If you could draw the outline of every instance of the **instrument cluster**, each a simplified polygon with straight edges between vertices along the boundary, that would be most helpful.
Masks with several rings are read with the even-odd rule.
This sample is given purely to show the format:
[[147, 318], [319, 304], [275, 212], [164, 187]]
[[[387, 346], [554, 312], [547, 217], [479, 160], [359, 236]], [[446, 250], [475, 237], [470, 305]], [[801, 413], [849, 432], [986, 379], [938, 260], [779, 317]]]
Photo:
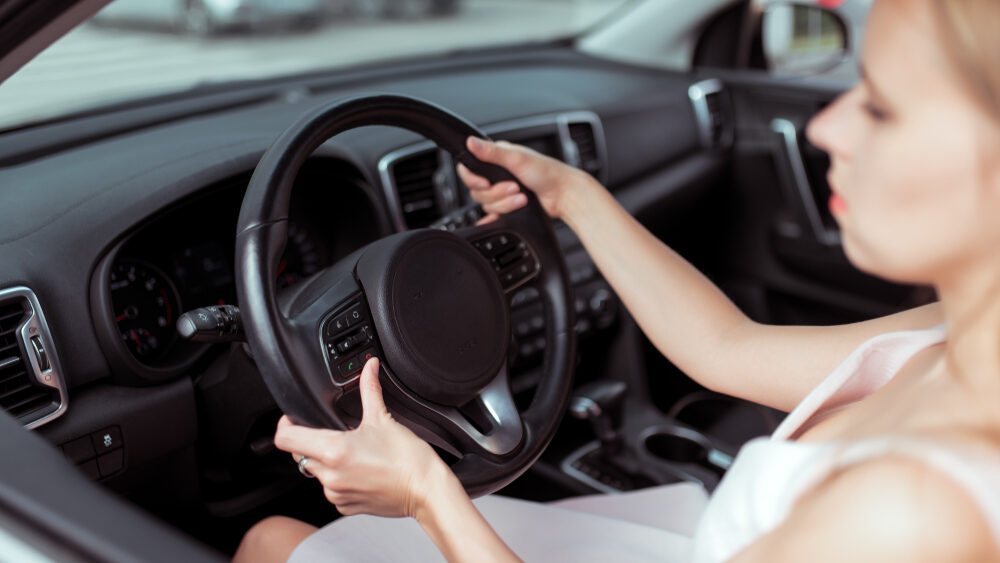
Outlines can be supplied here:
[[[204, 350], [204, 346], [182, 341], [176, 328], [177, 318], [186, 311], [214, 305], [237, 305], [235, 266], [235, 243], [236, 225], [248, 177], [242, 177], [224, 185], [208, 189], [200, 196], [163, 213], [138, 229], [113, 251], [106, 277], [107, 302], [118, 350], [125, 351], [140, 365], [156, 369], [184, 364], [189, 357]], [[357, 248], [384, 235], [370, 192], [363, 180], [339, 173], [324, 173], [321, 167], [311, 166], [303, 169], [298, 178], [291, 206], [286, 247], [278, 266], [277, 284], [279, 291], [301, 282]]]

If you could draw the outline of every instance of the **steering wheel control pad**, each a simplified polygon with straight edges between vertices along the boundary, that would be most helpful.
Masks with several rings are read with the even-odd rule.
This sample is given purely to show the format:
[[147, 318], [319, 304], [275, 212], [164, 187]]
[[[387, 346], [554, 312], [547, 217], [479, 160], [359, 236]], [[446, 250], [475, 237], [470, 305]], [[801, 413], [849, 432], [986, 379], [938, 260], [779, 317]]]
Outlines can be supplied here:
[[473, 240], [474, 247], [488, 260], [498, 276], [505, 291], [510, 292], [519, 287], [534, 277], [540, 268], [538, 260], [525, 241], [515, 234], [508, 232], [501, 232]]
[[437, 230], [417, 230], [395, 235], [374, 243], [359, 260], [356, 273], [368, 299], [386, 363], [402, 384], [423, 398], [442, 405], [459, 406], [473, 399], [494, 379], [505, 361], [510, 337], [510, 321], [504, 291], [492, 266], [474, 247], [457, 235]]
[[378, 355], [378, 344], [367, 310], [359, 295], [352, 299], [336, 313], [331, 315], [323, 322], [322, 337], [328, 360], [331, 376], [335, 384], [343, 385], [357, 378], [367, 360]]

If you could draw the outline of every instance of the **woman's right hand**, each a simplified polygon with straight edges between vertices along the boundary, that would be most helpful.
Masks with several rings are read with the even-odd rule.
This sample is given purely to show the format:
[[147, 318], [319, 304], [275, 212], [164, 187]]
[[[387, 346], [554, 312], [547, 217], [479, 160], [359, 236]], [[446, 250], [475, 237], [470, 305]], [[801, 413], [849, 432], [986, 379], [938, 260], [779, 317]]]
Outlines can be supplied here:
[[[529, 148], [503, 141], [495, 142], [469, 137], [466, 143], [469, 152], [481, 161], [498, 165], [508, 170], [527, 188], [533, 191], [550, 217], [562, 218], [565, 194], [573, 189], [579, 189], [589, 183], [597, 183], [589, 174], [569, 166], [558, 160], [541, 154]], [[487, 215], [479, 223], [490, 222], [500, 215], [518, 209], [527, 203], [527, 199], [516, 182], [509, 181], [492, 184], [486, 179], [472, 172], [460, 163], [457, 168], [460, 177], [470, 190], [471, 198], [482, 205]]]

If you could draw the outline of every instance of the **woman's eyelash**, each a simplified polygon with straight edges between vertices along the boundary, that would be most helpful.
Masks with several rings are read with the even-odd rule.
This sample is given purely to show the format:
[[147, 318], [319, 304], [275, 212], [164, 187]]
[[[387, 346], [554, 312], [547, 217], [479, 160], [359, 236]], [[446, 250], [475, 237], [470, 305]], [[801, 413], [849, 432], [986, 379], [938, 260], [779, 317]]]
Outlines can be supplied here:
[[878, 121], [886, 120], [888, 114], [880, 108], [869, 102], [863, 105], [863, 109], [874, 119]]

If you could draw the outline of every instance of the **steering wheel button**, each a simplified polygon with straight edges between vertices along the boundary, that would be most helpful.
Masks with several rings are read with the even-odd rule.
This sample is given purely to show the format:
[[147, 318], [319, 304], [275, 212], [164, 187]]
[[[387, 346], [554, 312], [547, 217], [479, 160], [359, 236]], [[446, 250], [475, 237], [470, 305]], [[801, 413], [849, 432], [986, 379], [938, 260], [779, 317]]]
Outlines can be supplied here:
[[348, 376], [355, 372], [359, 371], [363, 365], [357, 358], [352, 358], [339, 364], [338, 369], [341, 375]]
[[354, 326], [358, 324], [363, 320], [364, 316], [363, 312], [360, 306], [356, 306], [349, 310], [345, 316], [348, 326]]
[[502, 268], [503, 268], [515, 262], [524, 257], [524, 251], [515, 249], [500, 255], [496, 258], [497, 264]]
[[377, 356], [377, 352], [375, 348], [369, 348], [357, 354], [357, 358], [363, 367], [365, 363], [372, 358]]
[[532, 332], [531, 326], [526, 322], [521, 322], [516, 325], [515, 331], [516, 336], [526, 336]]

